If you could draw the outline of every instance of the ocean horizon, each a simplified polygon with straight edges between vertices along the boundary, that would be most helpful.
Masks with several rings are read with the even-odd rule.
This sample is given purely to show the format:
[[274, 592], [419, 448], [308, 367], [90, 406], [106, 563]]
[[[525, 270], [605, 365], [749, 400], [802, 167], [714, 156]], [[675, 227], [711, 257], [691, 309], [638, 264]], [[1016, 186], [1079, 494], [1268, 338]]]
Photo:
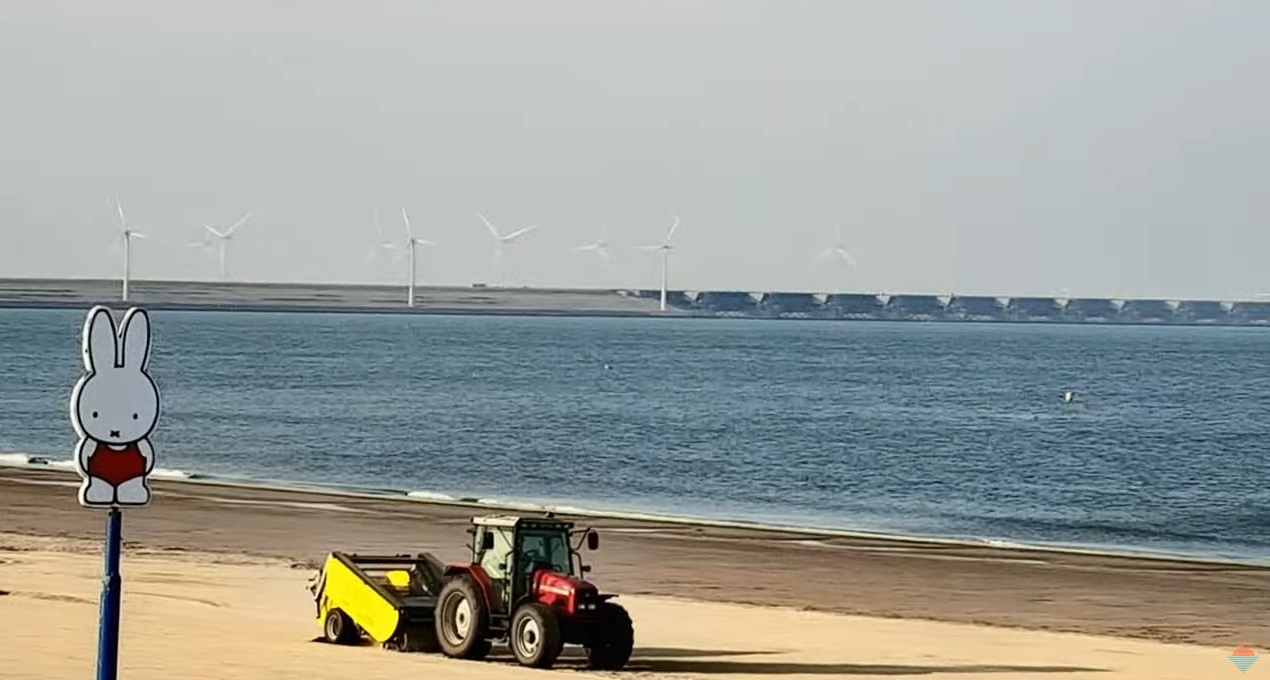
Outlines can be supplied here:
[[[1015, 325], [705, 319], [572, 318], [153, 311], [154, 346], [151, 370], [163, 393], [163, 412], [153, 440], [161, 467], [173, 475], [326, 487], [431, 497], [911, 536], [1251, 560], [1270, 557], [1270, 472], [1262, 449], [1270, 432], [1270, 361], [1265, 330], [1252, 328]], [[0, 462], [68, 461], [75, 439], [65, 407], [80, 371], [79, 334], [85, 311], [0, 309], [0, 451], [17, 453]], [[1074, 404], [1059, 399], [1069, 389], [1079, 396]]]

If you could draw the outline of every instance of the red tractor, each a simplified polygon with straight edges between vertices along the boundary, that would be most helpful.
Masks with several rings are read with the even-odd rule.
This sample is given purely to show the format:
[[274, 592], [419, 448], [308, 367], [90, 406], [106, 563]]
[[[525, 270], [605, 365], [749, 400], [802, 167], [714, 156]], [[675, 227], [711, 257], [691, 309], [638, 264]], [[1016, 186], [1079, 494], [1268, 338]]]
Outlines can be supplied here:
[[[567, 643], [584, 646], [590, 668], [598, 670], [619, 670], [629, 661], [633, 647], [633, 625], [627, 611], [583, 577], [591, 568], [581, 562], [580, 547], [584, 539], [590, 551], [598, 548], [598, 535], [594, 530], [574, 531], [574, 524], [548, 515], [542, 518], [494, 516], [472, 518], [472, 563], [446, 567], [445, 580], [437, 598], [435, 617], [436, 639], [443, 653], [452, 658], [481, 659], [489, 653], [492, 641], [505, 640], [520, 665], [550, 669]], [[570, 540], [580, 533], [582, 537], [575, 546]]]

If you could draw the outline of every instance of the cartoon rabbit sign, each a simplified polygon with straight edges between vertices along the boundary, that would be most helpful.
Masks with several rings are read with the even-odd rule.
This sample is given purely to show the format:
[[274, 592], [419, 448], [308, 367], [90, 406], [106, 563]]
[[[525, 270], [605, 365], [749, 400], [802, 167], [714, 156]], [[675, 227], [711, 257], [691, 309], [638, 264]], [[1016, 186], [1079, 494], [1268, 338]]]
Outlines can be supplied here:
[[151, 346], [151, 330], [147, 312], [136, 308], [130, 309], [123, 318], [121, 329], [117, 330], [111, 310], [98, 305], [89, 312], [82, 331], [82, 356], [86, 372], [75, 385], [70, 402], [70, 417], [79, 438], [74, 457], [76, 469], [84, 480], [79, 490], [79, 503], [86, 507], [146, 506], [150, 500], [149, 475], [154, 468], [155, 452], [149, 440], [159, 418], [159, 394], [157, 386], [147, 372]]

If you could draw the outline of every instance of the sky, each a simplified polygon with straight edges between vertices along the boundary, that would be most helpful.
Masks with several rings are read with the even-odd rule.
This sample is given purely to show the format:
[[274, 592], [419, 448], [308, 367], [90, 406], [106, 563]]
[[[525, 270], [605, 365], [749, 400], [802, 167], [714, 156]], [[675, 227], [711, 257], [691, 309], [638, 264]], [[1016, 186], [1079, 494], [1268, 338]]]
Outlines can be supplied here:
[[[0, 8], [0, 277], [119, 277], [123, 262], [115, 200], [144, 238], [131, 242], [134, 278], [217, 279], [216, 251], [193, 247], [207, 222], [223, 227], [252, 212], [229, 246], [229, 277], [252, 281], [406, 282], [407, 261], [376, 247], [375, 211], [388, 238], [404, 246], [403, 206], [418, 237], [436, 242], [417, 251], [420, 284], [500, 282], [479, 210], [503, 231], [537, 225], [505, 250], [504, 275], [513, 286], [658, 286], [661, 256], [636, 246], [657, 243], [678, 215], [669, 275], [671, 288], [1245, 299], [1270, 290], [1267, 172], [1270, 168], [1268, 3], [1263, 0], [871, 0], [502, 0], [113, 0], [6, 0]], [[834, 243], [838, 226], [857, 267], [815, 257]], [[607, 230], [616, 265], [578, 249]]]

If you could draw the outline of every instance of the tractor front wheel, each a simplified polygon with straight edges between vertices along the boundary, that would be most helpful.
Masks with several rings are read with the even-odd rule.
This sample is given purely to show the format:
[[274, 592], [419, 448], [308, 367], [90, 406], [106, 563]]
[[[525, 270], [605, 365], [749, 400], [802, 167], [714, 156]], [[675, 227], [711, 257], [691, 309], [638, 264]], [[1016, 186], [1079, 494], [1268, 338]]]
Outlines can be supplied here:
[[489, 644], [487, 640], [488, 622], [487, 608], [481, 593], [473, 579], [465, 574], [448, 580], [439, 594], [435, 612], [435, 624], [437, 641], [443, 653], [448, 657], [474, 660], [484, 657], [489, 651]]
[[626, 610], [616, 603], [604, 602], [599, 605], [597, 612], [597, 619], [592, 630], [588, 636], [586, 651], [590, 668], [596, 670], [620, 670], [627, 664], [633, 652], [634, 636], [632, 620]]
[[554, 612], [543, 604], [531, 601], [518, 608], [512, 618], [509, 644], [516, 659], [523, 666], [543, 669], [550, 668], [555, 662], [562, 650], [560, 623]]

